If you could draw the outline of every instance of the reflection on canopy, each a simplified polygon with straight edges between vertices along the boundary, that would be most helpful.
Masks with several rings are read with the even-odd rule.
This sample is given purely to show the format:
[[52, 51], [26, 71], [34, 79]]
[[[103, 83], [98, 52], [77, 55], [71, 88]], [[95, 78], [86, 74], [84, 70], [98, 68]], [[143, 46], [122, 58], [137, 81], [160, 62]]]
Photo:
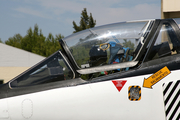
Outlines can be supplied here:
[[133, 60], [133, 59], [136, 55], [132, 54], [135, 49], [136, 49], [137, 45], [142, 43], [142, 38], [144, 34], [144, 32], [149, 21], [140, 21], [136, 22], [128, 22], [118, 23], [97, 27], [80, 32], [72, 35], [63, 39], [70, 50], [72, 56], [78, 67], [80, 68], [95, 67], [101, 65], [119, 63]]

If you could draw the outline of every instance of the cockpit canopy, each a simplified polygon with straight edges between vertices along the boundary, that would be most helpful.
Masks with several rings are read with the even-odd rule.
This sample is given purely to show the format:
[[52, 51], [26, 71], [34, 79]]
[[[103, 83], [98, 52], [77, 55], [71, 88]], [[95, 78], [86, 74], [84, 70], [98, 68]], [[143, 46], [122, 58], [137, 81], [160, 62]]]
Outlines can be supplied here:
[[[9, 88], [24, 87], [37, 85], [56, 82], [60, 81], [62, 84], [62, 86], [72, 85], [76, 85], [80, 83], [84, 83], [84, 80], [91, 80], [100, 76], [116, 73], [127, 74], [126, 70], [127, 71], [131, 71], [130, 74], [137, 68], [139, 69], [152, 66], [162, 64], [164, 67], [164, 63], [171, 61], [176, 62], [179, 60], [180, 48], [180, 33], [179, 29], [180, 25], [180, 20], [178, 17], [177, 19], [159, 20], [138, 21], [134, 22], [124, 22], [107, 25], [93, 28], [82, 31], [71, 35], [61, 40], [60, 39], [61, 48], [56, 52], [47, 58], [37, 64], [18, 76], [13, 79], [9, 82]], [[111, 76], [107, 76], [106, 80], [113, 76], [109, 75]], [[82, 77], [82, 79], [74, 79]], [[68, 80], [65, 82], [63, 81]], [[102, 79], [98, 78], [100, 80]]]
[[105, 65], [120, 63], [134, 60], [139, 51], [137, 46], [142, 46], [144, 42], [148, 29], [149, 24], [153, 21], [150, 20], [148, 21], [124, 22], [107, 25], [99, 27], [97, 27], [85, 30], [81, 32], [76, 33], [63, 39], [63, 41], [67, 47], [71, 57], [74, 62], [79, 69], [82, 69], [94, 67]]

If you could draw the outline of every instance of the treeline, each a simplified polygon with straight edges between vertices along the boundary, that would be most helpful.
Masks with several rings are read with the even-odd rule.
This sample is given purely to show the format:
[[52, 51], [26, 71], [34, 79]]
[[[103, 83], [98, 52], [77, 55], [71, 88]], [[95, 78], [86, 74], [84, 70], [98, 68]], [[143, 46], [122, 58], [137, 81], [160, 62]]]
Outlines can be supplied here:
[[[24, 37], [19, 34], [15, 34], [14, 36], [9, 38], [9, 39], [5, 41], [5, 44], [22, 49], [33, 53], [41, 55], [46, 57], [50, 55], [56, 51], [60, 49], [60, 47], [59, 40], [63, 38], [64, 38], [64, 36], [60, 34], [59, 34], [54, 37], [51, 32], [47, 37], [44, 36], [41, 29], [39, 30], [37, 23], [34, 27], [34, 29], [30, 28], [27, 30], [27, 34]], [[90, 17], [87, 13], [87, 11], [85, 7], [82, 11], [81, 15], [81, 19], [78, 26], [73, 20], [73, 28], [76, 30], [72, 33], [78, 32], [82, 30], [90, 28], [95, 26], [96, 24], [96, 20], [94, 20], [91, 13], [90, 12]], [[2, 41], [0, 38], [0, 43], [2, 43]]]
[[60, 34], [59, 34], [54, 37], [51, 32], [50, 34], [49, 32], [49, 36], [48, 34], [47, 38], [44, 36], [41, 29], [39, 30], [37, 23], [34, 27], [34, 30], [31, 29], [33, 28], [29, 28], [27, 31], [27, 33], [24, 37], [19, 34], [15, 34], [12, 38], [11, 36], [6, 42], [5, 40], [5, 44], [22, 49], [33, 53], [41, 55], [46, 57], [50, 55], [59, 49], [60, 49], [59, 40], [60, 39], [64, 38], [64, 36]]

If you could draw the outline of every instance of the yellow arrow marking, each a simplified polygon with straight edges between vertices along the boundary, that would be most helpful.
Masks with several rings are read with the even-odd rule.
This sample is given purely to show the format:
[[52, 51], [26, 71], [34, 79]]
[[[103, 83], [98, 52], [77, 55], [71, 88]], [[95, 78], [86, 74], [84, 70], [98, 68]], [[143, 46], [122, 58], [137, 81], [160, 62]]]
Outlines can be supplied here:
[[144, 78], [143, 88], [144, 87], [153, 89], [152, 88], [152, 86], [158, 82], [169, 74], [171, 73], [169, 69], [165, 66], [165, 67], [161, 69], [152, 75], [148, 78], [146, 79]]

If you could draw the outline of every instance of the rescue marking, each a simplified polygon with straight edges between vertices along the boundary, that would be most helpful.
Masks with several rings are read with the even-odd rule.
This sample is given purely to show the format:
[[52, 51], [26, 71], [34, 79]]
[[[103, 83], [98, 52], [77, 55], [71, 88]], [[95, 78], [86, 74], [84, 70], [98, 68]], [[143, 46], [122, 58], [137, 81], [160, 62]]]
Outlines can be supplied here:
[[146, 79], [144, 78], [143, 88], [144, 87], [153, 89], [152, 88], [152, 86], [158, 82], [171, 73], [169, 69], [165, 66], [165, 67], [161, 69]]
[[120, 92], [123, 87], [127, 81], [125, 80], [114, 80], [112, 81], [115, 86], [119, 92]]
[[130, 86], [128, 89], [128, 97], [130, 101], [139, 101], [141, 98], [141, 87], [139, 86]]

